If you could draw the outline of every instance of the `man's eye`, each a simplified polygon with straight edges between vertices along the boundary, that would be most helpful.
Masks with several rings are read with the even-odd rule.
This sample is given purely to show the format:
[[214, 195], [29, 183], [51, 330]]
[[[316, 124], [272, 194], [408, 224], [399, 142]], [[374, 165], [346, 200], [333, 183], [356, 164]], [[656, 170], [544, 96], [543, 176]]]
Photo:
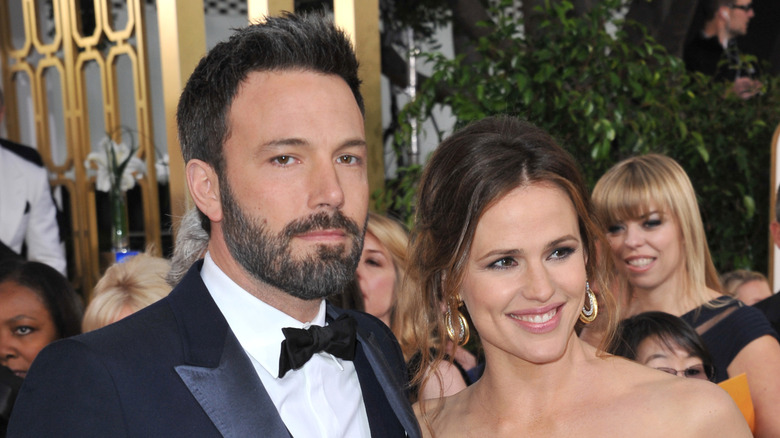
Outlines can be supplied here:
[[357, 157], [353, 155], [342, 155], [338, 157], [337, 161], [344, 164], [357, 164], [360, 162], [360, 158]]
[[284, 156], [279, 156], [273, 159], [273, 163], [274, 162], [281, 165], [287, 165], [292, 163], [293, 159], [291, 156], [287, 156], [283, 155]]

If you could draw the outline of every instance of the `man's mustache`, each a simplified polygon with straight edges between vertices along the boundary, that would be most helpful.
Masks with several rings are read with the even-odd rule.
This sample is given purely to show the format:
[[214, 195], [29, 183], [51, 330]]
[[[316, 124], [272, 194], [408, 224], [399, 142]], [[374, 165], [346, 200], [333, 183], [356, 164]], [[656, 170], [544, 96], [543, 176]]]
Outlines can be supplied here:
[[330, 214], [323, 212], [315, 214], [306, 218], [298, 219], [288, 224], [281, 233], [288, 238], [313, 231], [329, 229], [339, 229], [344, 231], [349, 235], [358, 236], [362, 235], [360, 228], [355, 222], [347, 217], [339, 211], [334, 212], [336, 213]]

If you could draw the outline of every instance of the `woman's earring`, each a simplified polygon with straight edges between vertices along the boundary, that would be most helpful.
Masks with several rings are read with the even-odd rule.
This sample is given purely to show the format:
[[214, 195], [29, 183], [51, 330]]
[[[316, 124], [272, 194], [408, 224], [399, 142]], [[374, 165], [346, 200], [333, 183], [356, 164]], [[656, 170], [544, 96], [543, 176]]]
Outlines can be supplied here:
[[453, 326], [453, 312], [450, 306], [448, 304], [445, 316], [445, 324], [448, 336], [450, 340], [459, 346], [465, 345], [469, 341], [470, 333], [468, 323], [464, 315], [459, 311], [457, 307], [455, 308], [454, 312], [458, 321], [459, 329], [457, 332]]
[[598, 305], [596, 297], [594, 293], [591, 289], [589, 284], [586, 280], [586, 295], [589, 302], [589, 306], [587, 307], [583, 306], [579, 318], [583, 323], [588, 324], [592, 322], [596, 319], [598, 312]]

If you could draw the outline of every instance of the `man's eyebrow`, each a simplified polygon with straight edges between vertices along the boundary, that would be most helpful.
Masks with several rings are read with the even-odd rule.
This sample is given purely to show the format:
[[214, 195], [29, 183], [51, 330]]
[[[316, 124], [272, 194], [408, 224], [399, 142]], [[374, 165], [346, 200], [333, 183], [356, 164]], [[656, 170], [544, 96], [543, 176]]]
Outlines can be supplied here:
[[[309, 142], [303, 139], [299, 138], [291, 137], [293, 138], [286, 138], [274, 139], [262, 144], [261, 147], [295, 146], [304, 146], [309, 144]], [[363, 147], [367, 146], [366, 140], [361, 138], [357, 138], [353, 139], [350, 139], [343, 142], [339, 147]]]
[[290, 146], [301, 146], [309, 144], [308, 142], [300, 138], [291, 137], [293, 138], [286, 138], [274, 139], [264, 143], [260, 146], [265, 147]]
[[355, 138], [357, 139], [353, 139], [345, 141], [342, 145], [343, 147], [358, 146], [367, 146], [367, 143], [365, 139], [359, 138]]

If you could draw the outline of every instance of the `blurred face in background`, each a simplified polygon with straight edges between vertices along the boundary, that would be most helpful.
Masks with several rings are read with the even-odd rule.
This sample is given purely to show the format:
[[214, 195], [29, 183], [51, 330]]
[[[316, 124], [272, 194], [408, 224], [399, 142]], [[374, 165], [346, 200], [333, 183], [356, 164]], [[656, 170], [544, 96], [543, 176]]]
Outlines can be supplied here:
[[748, 305], [752, 305], [764, 299], [769, 297], [773, 294], [767, 282], [762, 280], [752, 280], [743, 284], [736, 289], [735, 294], [736, 298]]
[[725, 14], [724, 19], [725, 17], [727, 29], [732, 38], [735, 37], [747, 34], [749, 22], [755, 15], [752, 6], [752, 0], [736, 0], [733, 6], [724, 8], [722, 10]]
[[396, 271], [392, 257], [389, 252], [373, 234], [367, 232], [365, 236], [363, 251], [356, 273], [357, 278], [364, 301], [365, 312], [377, 317], [389, 326], [394, 299], [394, 291], [396, 279]]
[[58, 338], [57, 331], [53, 319], [44, 302], [35, 291], [12, 281], [0, 282], [0, 364], [10, 369], [18, 376], [24, 378], [32, 362], [40, 351], [47, 345]]
[[680, 346], [674, 343], [667, 345], [656, 336], [650, 336], [642, 341], [637, 348], [637, 352], [636, 361], [647, 366], [681, 377], [695, 378], [699, 379], [708, 380], [708, 374], [701, 358], [692, 354], [684, 349]]

